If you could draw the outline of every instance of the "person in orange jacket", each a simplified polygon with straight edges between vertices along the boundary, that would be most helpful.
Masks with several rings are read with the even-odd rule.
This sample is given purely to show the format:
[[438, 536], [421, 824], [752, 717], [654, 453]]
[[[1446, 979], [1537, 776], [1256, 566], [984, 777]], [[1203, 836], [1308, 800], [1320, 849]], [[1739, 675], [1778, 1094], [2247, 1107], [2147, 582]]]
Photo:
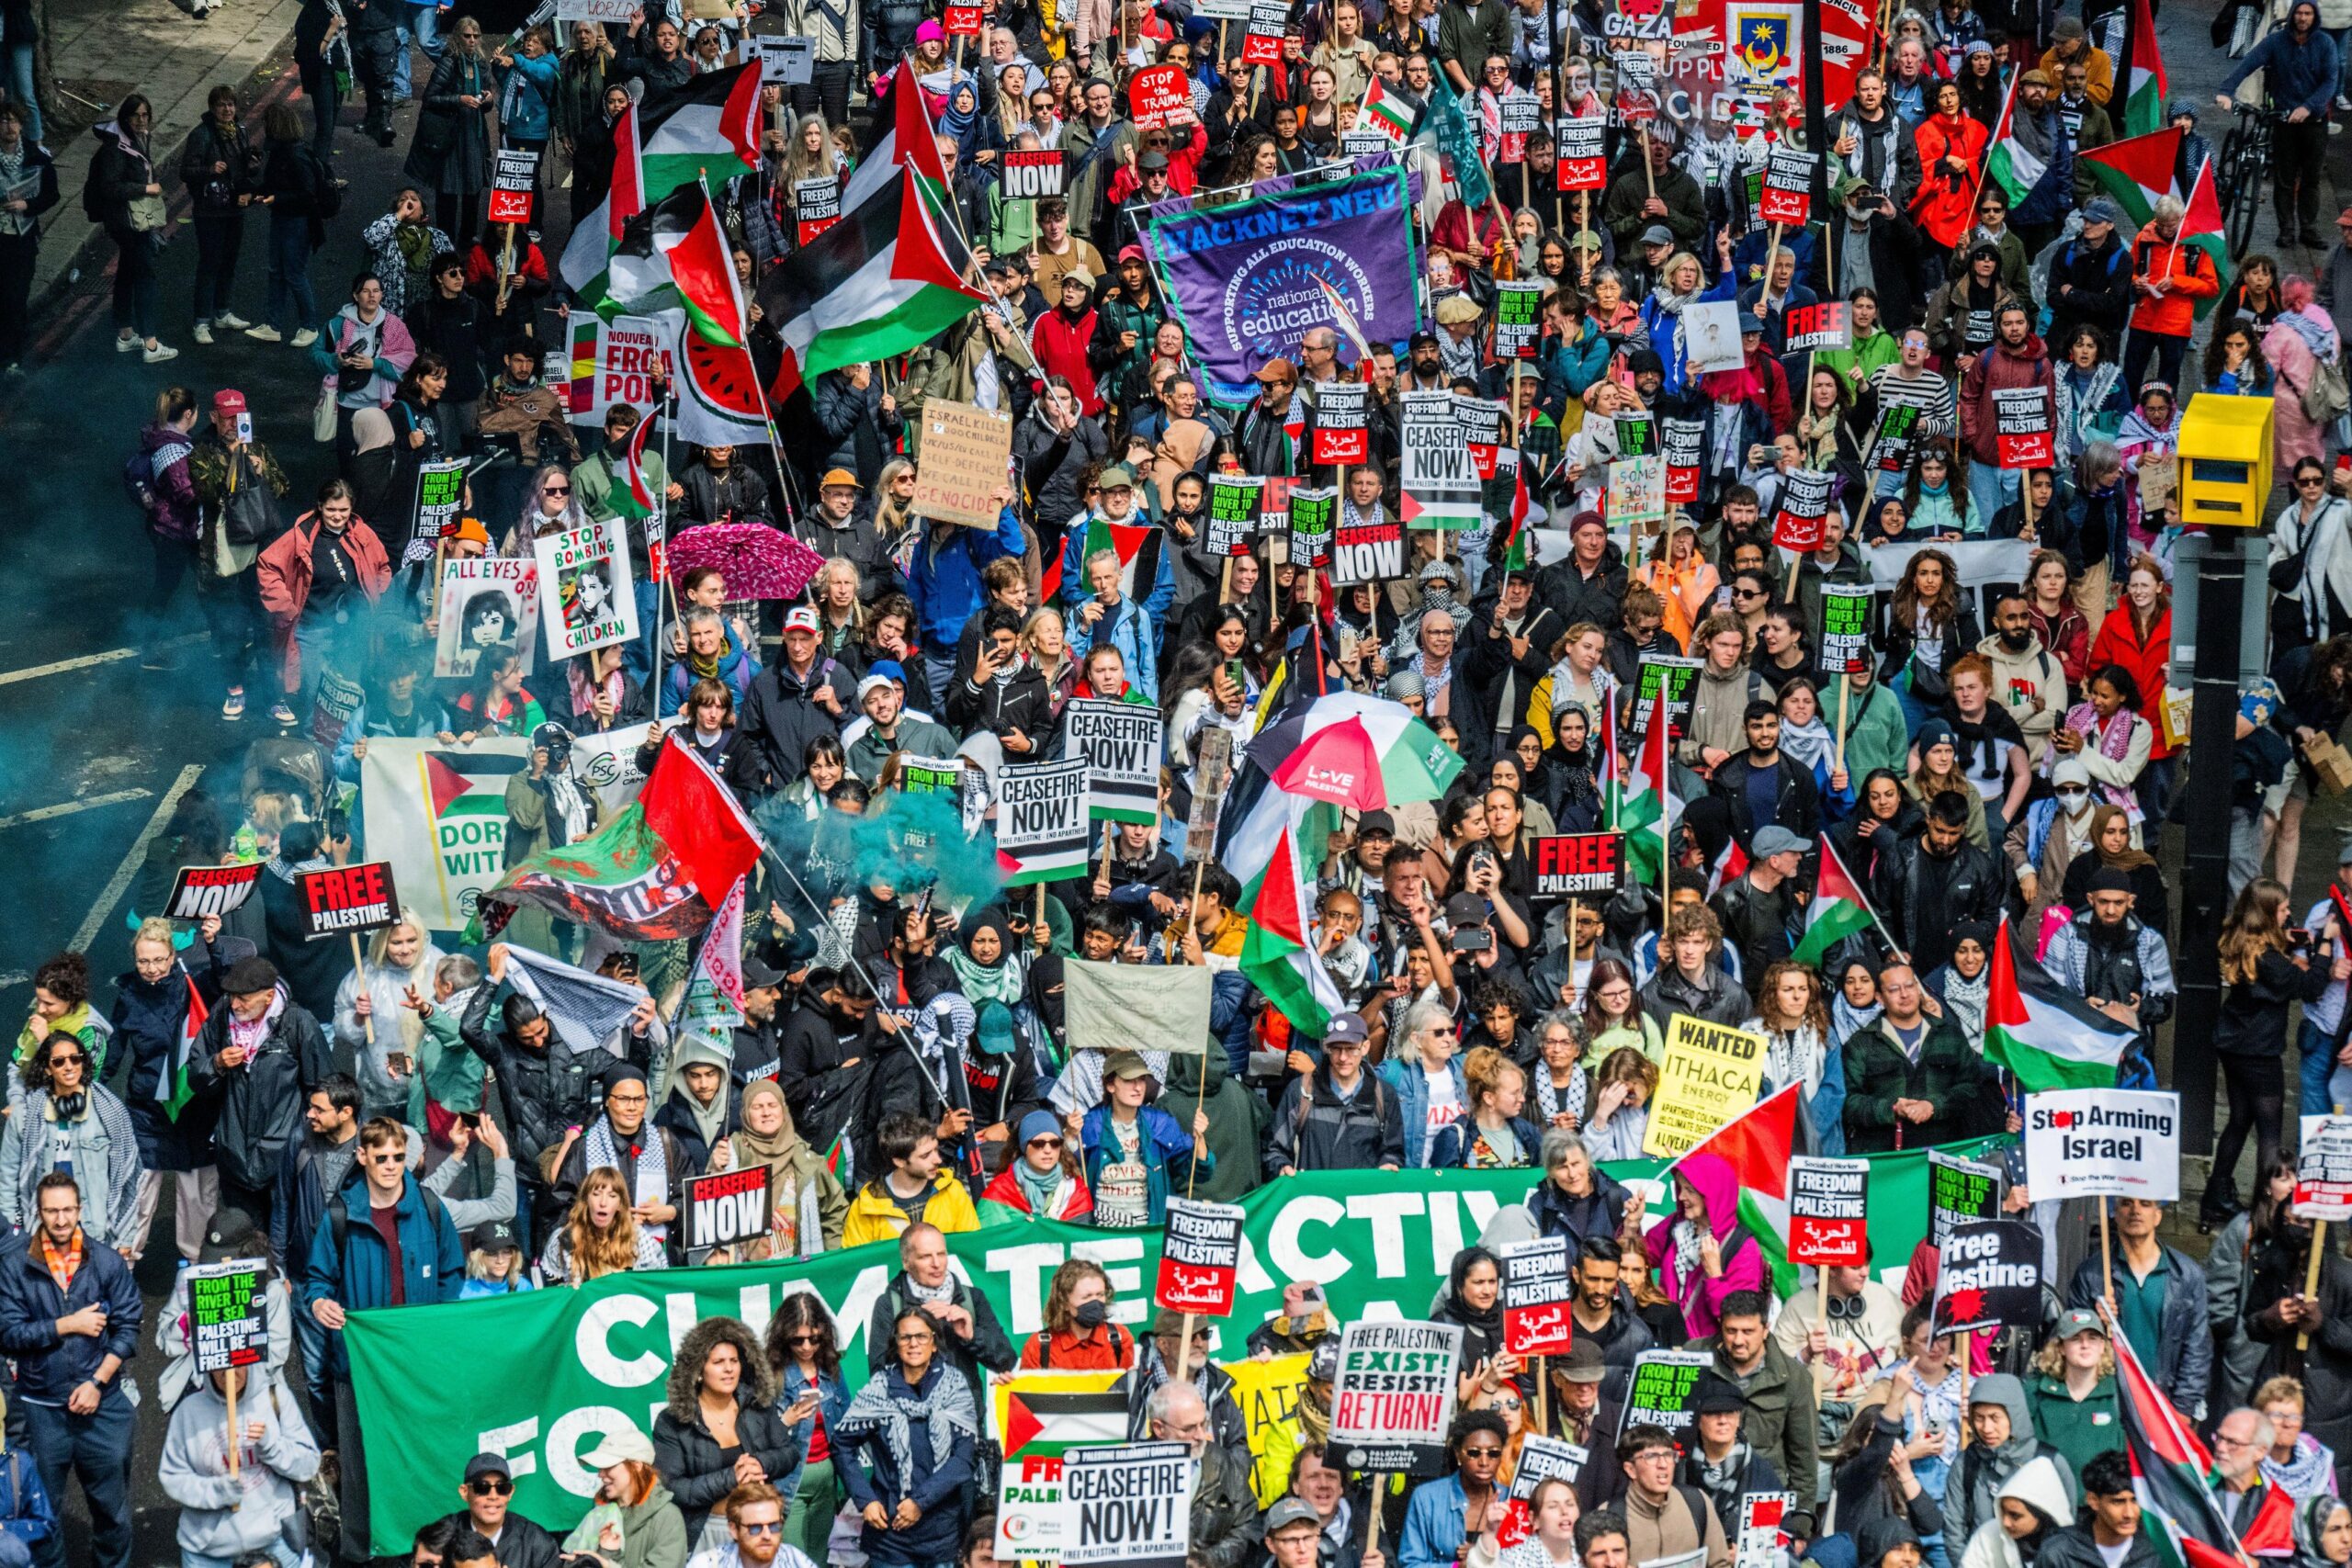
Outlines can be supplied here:
[[390, 584], [391, 572], [385, 548], [376, 533], [356, 513], [352, 488], [339, 478], [321, 486], [316, 505], [261, 552], [257, 561], [258, 593], [269, 618], [282, 669], [282, 695], [270, 716], [280, 725], [296, 724], [298, 709], [304, 714], [331, 648], [349, 630], [364, 629], [367, 616]]
[[[1914, 132], [1923, 175], [1910, 209], [1913, 220], [1941, 253], [1949, 253], [1965, 238], [1973, 214], [1988, 134], [1984, 125], [1962, 113], [1958, 83], [1943, 82], [1933, 85], [1934, 111]], [[1939, 254], [1935, 270], [1940, 274], [1942, 257]]]
[[2124, 367], [2124, 384], [2135, 397], [2143, 384], [2150, 355], [2157, 355], [2159, 380], [2178, 387], [2184, 358], [2195, 323], [2198, 301], [2218, 297], [2222, 283], [2206, 252], [2181, 240], [2186, 205], [2169, 195], [2154, 203], [2152, 219], [2137, 236], [2133, 249], [2133, 303]]

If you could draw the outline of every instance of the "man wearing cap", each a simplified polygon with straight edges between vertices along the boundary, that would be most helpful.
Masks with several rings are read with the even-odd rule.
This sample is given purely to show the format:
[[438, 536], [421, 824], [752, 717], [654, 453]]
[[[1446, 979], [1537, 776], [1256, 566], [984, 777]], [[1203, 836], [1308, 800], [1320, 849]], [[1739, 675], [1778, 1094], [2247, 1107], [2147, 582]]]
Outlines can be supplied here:
[[[736, 776], [728, 781], [752, 796], [762, 797], [796, 781], [805, 770], [807, 749], [820, 737], [838, 739], [839, 726], [856, 700], [852, 677], [834, 659], [819, 657], [820, 616], [810, 605], [795, 605], [784, 616], [782, 658], [756, 677], [738, 724], [743, 739], [734, 755]], [[927, 550], [918, 547], [918, 576]]]
[[310, 1245], [303, 1307], [328, 1332], [325, 1365], [334, 1402], [335, 1446], [342, 1458], [343, 1554], [355, 1562], [368, 1554], [368, 1495], [360, 1425], [342, 1332], [349, 1311], [455, 1302], [464, 1282], [464, 1247], [448, 1213], [407, 1170], [410, 1132], [396, 1122], [379, 1118], [365, 1124], [359, 1134], [359, 1163], [366, 1179], [332, 1198]]
[[2070, 992], [2139, 1032], [2138, 1050], [2152, 1047], [2154, 1029], [2171, 1016], [2177, 996], [2167, 942], [2134, 912], [2135, 894], [2129, 873], [2102, 865], [2090, 876], [2088, 906], [2050, 938], [2042, 961], [2052, 978]]
[[57, 1527], [31, 1543], [32, 1562], [40, 1568], [65, 1568], [63, 1521], [69, 1475], [80, 1481], [90, 1520], [90, 1557], [96, 1568], [130, 1568], [133, 1517], [129, 1492], [135, 1410], [122, 1373], [125, 1364], [136, 1352], [144, 1306], [129, 1265], [116, 1249], [85, 1235], [80, 1194], [71, 1172], [53, 1171], [40, 1179], [34, 1198], [38, 1220], [20, 1252], [0, 1264], [0, 1345], [16, 1361], [12, 1402], [23, 1418], [32, 1458], [58, 1515]]
[[[1678, 1482], [1704, 1495], [1727, 1539], [1737, 1537], [1741, 1499], [1745, 1494], [1783, 1491], [1784, 1480], [1772, 1460], [1743, 1438], [1744, 1400], [1737, 1384], [1709, 1371], [1701, 1375], [1689, 1398], [1688, 1407], [1694, 1415], [1694, 1439], [1682, 1461]], [[1802, 1536], [1805, 1532], [1791, 1529], [1791, 1535]]]
[[1113, 283], [1100, 294], [1096, 305], [1096, 327], [1088, 359], [1096, 375], [1116, 382], [1141, 371], [1148, 362], [1154, 335], [1167, 313], [1141, 245], [1127, 242], [1118, 253]]
[[1098, 321], [1092, 298], [1094, 276], [1083, 265], [1060, 269], [1053, 306], [1032, 327], [1031, 346], [1042, 374], [1066, 378], [1077, 395], [1082, 413], [1090, 417], [1102, 413], [1103, 405], [1088, 355]]
[[1232, 445], [1246, 471], [1251, 475], [1285, 477], [1294, 473], [1295, 444], [1288, 427], [1299, 375], [1290, 359], [1276, 355], [1252, 373], [1259, 389], [1256, 398], [1243, 409], [1238, 420]]
[[[2084, 208], [2080, 232], [2062, 244], [2051, 260], [2049, 293], [2052, 316], [2048, 342], [2065, 348], [2078, 325], [2098, 327], [2110, 347], [2120, 340], [2132, 300], [2130, 255], [2118, 232], [2122, 214], [2111, 199], [2102, 197], [2089, 200]], [[2076, 407], [2082, 406], [2082, 389], [2076, 387], [2072, 397]]]
[[1624, 1493], [1625, 1476], [1622, 1466], [1606, 1461], [1605, 1451], [1623, 1427], [1623, 1403], [1604, 1392], [1610, 1372], [1600, 1347], [1577, 1335], [1566, 1353], [1545, 1359], [1551, 1379], [1552, 1406], [1557, 1436], [1585, 1448], [1592, 1454], [1576, 1482], [1578, 1500], [1586, 1515], [1617, 1504]]
[[512, 1508], [514, 1483], [512, 1462], [503, 1454], [487, 1451], [476, 1454], [466, 1465], [458, 1490], [462, 1509], [447, 1517], [447, 1523], [476, 1531], [496, 1550], [498, 1568], [556, 1568], [563, 1556], [560, 1539], [537, 1523]]
[[[2037, 66], [2047, 81], [2057, 82], [2069, 63], [2079, 62], [2086, 69], [2089, 96], [2100, 106], [2109, 102], [2114, 85], [2114, 64], [2107, 52], [2089, 43], [2086, 26], [2079, 16], [2060, 16], [2052, 28], [2052, 43], [2041, 56]], [[2235, 79], [2225, 85], [2223, 92], [2235, 88]], [[2245, 73], [2241, 71], [2236, 80], [2242, 80]]]
[[900, 586], [901, 579], [888, 545], [880, 538], [870, 507], [864, 504], [865, 491], [855, 473], [847, 468], [836, 466], [827, 468], [816, 480], [817, 504], [808, 512], [816, 525], [810, 542], [823, 556], [846, 558], [859, 569], [861, 602], [870, 604]]
[[1620, 255], [1634, 254], [1636, 244], [1652, 223], [1664, 223], [1679, 250], [1696, 251], [1706, 234], [1705, 196], [1692, 176], [1674, 161], [1677, 138], [1662, 120], [1652, 125], [1645, 138], [1650, 171], [1646, 179], [1640, 168], [1623, 167], [1608, 188], [1601, 207], [1600, 220], [1615, 238]]
[[[1096, 592], [1088, 578], [1086, 560], [1092, 524], [1099, 522], [1109, 527], [1133, 527], [1152, 523], [1148, 511], [1138, 505], [1143, 494], [1134, 469], [1123, 464], [1112, 464], [1099, 473], [1093, 503], [1069, 522], [1062, 550], [1059, 596], [1067, 606], [1065, 622], [1072, 622]], [[1163, 531], [1152, 526], [1122, 569], [1122, 579], [1136, 585], [1135, 597], [1151, 625], [1161, 625], [1175, 593], [1174, 570]], [[1075, 643], [1078, 628], [1071, 624], [1069, 635]]]
[[1163, 1305], [1155, 1312], [1149, 1337], [1138, 1339], [1135, 1367], [1126, 1379], [1130, 1437], [1140, 1441], [1150, 1434], [1149, 1402], [1158, 1390], [1170, 1385], [1181, 1351], [1186, 1365], [1188, 1387], [1207, 1404], [1211, 1438], [1238, 1461], [1245, 1475], [1252, 1466], [1245, 1420], [1239, 1406], [1233, 1376], [1211, 1359], [1216, 1325], [1206, 1317], [1193, 1316], [1189, 1347], [1184, 1337], [1187, 1314]]
[[1740, 1401], [1742, 1418], [1736, 1427], [1739, 1441], [1770, 1461], [1795, 1494], [1789, 1532], [1801, 1539], [1812, 1535], [1818, 1487], [1819, 1428], [1813, 1376], [1801, 1359], [1781, 1348], [1767, 1328], [1771, 1311], [1770, 1297], [1763, 1292], [1745, 1291], [1726, 1294], [1718, 1312], [1716, 1334], [1691, 1348], [1713, 1353], [1713, 1375], [1730, 1387]]
[[[1725, 941], [1738, 950], [1742, 974], [1761, 977], [1770, 965], [1790, 955], [1791, 933], [1800, 920], [1802, 907], [1796, 898], [1798, 872], [1814, 840], [1773, 821], [1753, 830], [1748, 868], [1719, 888], [1708, 904], [1723, 926]], [[1736, 820], [1746, 800], [1733, 795], [1731, 802]], [[1715, 787], [1720, 794], [1723, 773], [1719, 771]], [[1751, 735], [1758, 727], [1758, 721], [1750, 720]]]
[[242, 391], [225, 388], [214, 395], [209, 424], [198, 435], [187, 464], [198, 506], [195, 583], [225, 690], [222, 718], [242, 718], [245, 705], [244, 681], [267, 640], [268, 631], [259, 600], [256, 568], [260, 547], [276, 536], [284, 525], [278, 503], [289, 483], [268, 449], [258, 442], [239, 439], [240, 418], [249, 418], [248, 403]]
[[1318, 1568], [1322, 1540], [1323, 1523], [1314, 1506], [1299, 1497], [1284, 1496], [1274, 1504], [1265, 1517], [1264, 1533], [1272, 1568]]
[[956, 739], [941, 725], [905, 711], [904, 671], [895, 660], [882, 660], [873, 664], [856, 687], [856, 703], [863, 716], [843, 730], [845, 758], [850, 771], [871, 784], [877, 782], [890, 756], [897, 753], [940, 760], [955, 755]]
[[1618, 264], [1629, 297], [1645, 299], [1660, 279], [1666, 263], [1677, 250], [1674, 232], [1662, 220], [1647, 223], [1638, 237], [1638, 242]]
[[262, 957], [236, 961], [221, 978], [227, 1005], [214, 1008], [190, 1055], [189, 1071], [195, 1092], [219, 1108], [214, 1134], [223, 1203], [259, 1217], [272, 1213], [279, 1158], [299, 1131], [304, 1100], [331, 1072], [331, 1051], [314, 1017], [292, 1000], [275, 965]]
[[1396, 1097], [1377, 1075], [1363, 1070], [1369, 1031], [1361, 1014], [1343, 1011], [1332, 1017], [1321, 1044], [1322, 1060], [1309, 1075], [1290, 1079], [1274, 1113], [1265, 1159], [1268, 1176], [1290, 1176], [1300, 1170], [1396, 1170], [1406, 1163], [1407, 1152], [1401, 1111]]

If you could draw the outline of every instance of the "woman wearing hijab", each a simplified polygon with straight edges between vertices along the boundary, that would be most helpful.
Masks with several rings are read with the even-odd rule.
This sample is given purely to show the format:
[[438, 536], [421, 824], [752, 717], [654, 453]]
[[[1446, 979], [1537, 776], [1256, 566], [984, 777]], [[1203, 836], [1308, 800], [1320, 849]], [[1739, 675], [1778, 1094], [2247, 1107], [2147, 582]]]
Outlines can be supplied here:
[[1464, 1400], [1473, 1398], [1486, 1371], [1491, 1368], [1499, 1378], [1516, 1377], [1521, 1370], [1518, 1359], [1507, 1353], [1502, 1322], [1499, 1262], [1495, 1253], [1481, 1246], [1472, 1246], [1456, 1255], [1450, 1270], [1445, 1294], [1430, 1314], [1433, 1321], [1462, 1325], [1464, 1335], [1461, 1360]]
[[1702, 1153], [1686, 1157], [1674, 1169], [1675, 1212], [1650, 1229], [1646, 1240], [1649, 1254], [1657, 1260], [1660, 1288], [1680, 1306], [1690, 1338], [1701, 1338], [1716, 1332], [1723, 1301], [1735, 1291], [1765, 1289], [1767, 1281], [1760, 1246], [1737, 1220], [1738, 1179], [1728, 1162], [1719, 1156]]
[[2291, 1523], [2295, 1550], [2292, 1568], [2342, 1568], [2352, 1560], [2352, 1508], [2331, 1492], [2317, 1492], [2300, 1500]]
[[1953, 926], [1951, 959], [1926, 976], [1923, 983], [1928, 993], [1939, 1000], [1975, 1050], [1983, 1051], [1985, 1011], [1989, 998], [1990, 960], [1996, 930], [1984, 921], [1964, 920]]
[[352, 423], [354, 451], [344, 464], [345, 475], [354, 491], [355, 508], [360, 517], [390, 519], [405, 515], [407, 508], [400, 484], [401, 464], [390, 415], [382, 409], [364, 408], [355, 412]]
[[1023, 996], [1026, 965], [1003, 908], [992, 906], [968, 915], [958, 932], [957, 944], [943, 955], [956, 976], [956, 988], [975, 1010], [987, 1001], [998, 1001], [1009, 1008], [1019, 1007]]
[[708, 1166], [712, 1172], [765, 1167], [770, 1172], [771, 1224], [767, 1237], [751, 1242], [742, 1254], [746, 1259], [808, 1258], [840, 1248], [848, 1211], [848, 1197], [823, 1157], [797, 1134], [781, 1089], [773, 1077], [761, 1077], [743, 1087], [739, 1097], [740, 1129], [713, 1144]]
[[2144, 924], [2159, 931], [2168, 929], [2169, 894], [2161, 869], [2154, 857], [2132, 844], [2132, 826], [2126, 809], [2111, 804], [2093, 807], [2088, 840], [2089, 853], [2079, 853], [2069, 863], [2060, 901], [2078, 911], [2087, 907], [2091, 876], [2103, 868], [2120, 871], [2131, 878], [2135, 899], [2133, 913]]

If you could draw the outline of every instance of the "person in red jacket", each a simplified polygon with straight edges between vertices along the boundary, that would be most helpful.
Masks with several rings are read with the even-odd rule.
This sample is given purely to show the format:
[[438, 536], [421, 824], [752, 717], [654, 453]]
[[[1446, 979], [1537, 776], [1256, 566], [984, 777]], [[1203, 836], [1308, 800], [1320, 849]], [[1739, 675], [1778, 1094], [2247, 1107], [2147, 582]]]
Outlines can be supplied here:
[[1032, 332], [1032, 351], [1043, 377], [1065, 377], [1079, 397], [1082, 414], [1100, 415], [1104, 406], [1086, 350], [1098, 324], [1092, 292], [1095, 278], [1084, 266], [1076, 266], [1062, 275], [1056, 307], [1041, 315]]
[[298, 709], [307, 714], [319, 673], [324, 670], [331, 649], [349, 630], [363, 634], [368, 615], [390, 585], [391, 573], [386, 551], [377, 534], [356, 513], [352, 488], [341, 479], [322, 484], [314, 508], [261, 552], [256, 564], [260, 604], [269, 617], [282, 668], [282, 696], [271, 712], [273, 720], [281, 725], [296, 724]]
[[2055, 420], [2053, 366], [2041, 339], [2033, 333], [2030, 307], [2012, 298], [1999, 306], [1995, 316], [1995, 343], [1964, 363], [1957, 408], [1962, 441], [1970, 452], [1970, 497], [1979, 517], [1989, 520], [2019, 498], [2019, 469], [2000, 468], [1996, 392], [2039, 388], [2045, 419]]
[[2106, 617], [2092, 645], [2088, 667], [2095, 671], [2113, 663], [2132, 673], [2139, 692], [2135, 710], [2148, 724], [2154, 736], [2148, 765], [2142, 771], [2134, 790], [2148, 822], [2161, 823], [2170, 800], [2172, 778], [2163, 711], [2171, 647], [2171, 615], [2169, 589], [2159, 563], [2146, 554], [2135, 555], [2128, 570], [2123, 598]]
[[2186, 352], [2194, 328], [2199, 301], [2218, 297], [2222, 284], [2209, 255], [2199, 247], [2182, 242], [2185, 204], [2169, 195], [2154, 203], [2151, 220], [2140, 232], [2133, 244], [2133, 306], [2124, 362], [2124, 385], [2135, 398], [2142, 388], [2150, 355], [2157, 355], [2157, 379], [2177, 388]]

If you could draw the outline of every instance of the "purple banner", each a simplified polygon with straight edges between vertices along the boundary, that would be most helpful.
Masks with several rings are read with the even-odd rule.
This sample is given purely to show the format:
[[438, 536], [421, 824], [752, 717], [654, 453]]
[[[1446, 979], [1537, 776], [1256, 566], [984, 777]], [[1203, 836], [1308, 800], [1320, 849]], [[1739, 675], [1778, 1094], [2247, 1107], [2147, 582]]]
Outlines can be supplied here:
[[1230, 404], [1254, 395], [1253, 372], [1275, 356], [1295, 360], [1306, 332], [1328, 326], [1340, 333], [1342, 358], [1352, 358], [1351, 321], [1367, 342], [1401, 344], [1419, 328], [1417, 255], [1404, 171], [1392, 168], [1324, 183], [1303, 184], [1220, 205], [1158, 213], [1148, 221], [1146, 243], [1214, 397]]

